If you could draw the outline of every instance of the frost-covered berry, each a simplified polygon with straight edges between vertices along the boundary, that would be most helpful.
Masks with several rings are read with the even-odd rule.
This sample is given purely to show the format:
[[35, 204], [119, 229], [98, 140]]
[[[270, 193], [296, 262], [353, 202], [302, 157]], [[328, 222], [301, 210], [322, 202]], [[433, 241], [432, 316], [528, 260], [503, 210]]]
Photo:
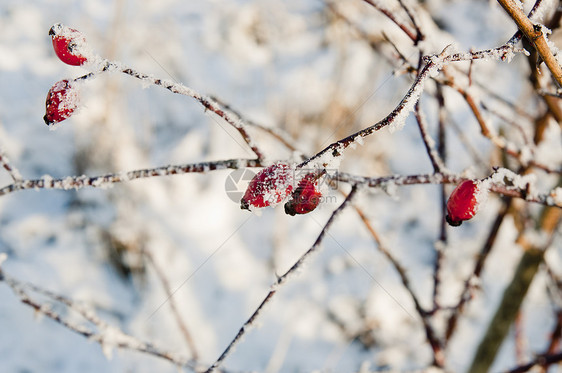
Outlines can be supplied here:
[[299, 183], [290, 200], [284, 206], [286, 214], [293, 216], [297, 214], [305, 214], [314, 210], [318, 205], [321, 199], [322, 195], [318, 188], [317, 178], [315, 174], [307, 174]]
[[453, 226], [459, 226], [463, 221], [468, 220], [475, 216], [483, 199], [487, 193], [486, 188], [483, 187], [482, 182], [470, 180], [466, 180], [457, 186], [451, 194], [447, 202], [447, 212], [446, 219], [449, 224]]
[[88, 60], [84, 53], [86, 42], [84, 37], [80, 32], [76, 30], [57, 23], [51, 27], [49, 34], [52, 38], [53, 47], [56, 54], [62, 62], [71, 65], [78, 66], [83, 64]]
[[255, 208], [260, 208], [269, 206], [273, 206], [283, 201], [286, 197], [290, 195], [293, 189], [293, 169], [284, 163], [277, 163], [265, 168], [256, 174], [250, 182], [246, 191], [241, 201], [241, 208], [251, 210]]
[[78, 105], [78, 95], [77, 88], [72, 85], [68, 80], [63, 80], [54, 84], [49, 91], [46, 100], [46, 113], [44, 117], [44, 120], [47, 125], [51, 125], [62, 121], [70, 117]]

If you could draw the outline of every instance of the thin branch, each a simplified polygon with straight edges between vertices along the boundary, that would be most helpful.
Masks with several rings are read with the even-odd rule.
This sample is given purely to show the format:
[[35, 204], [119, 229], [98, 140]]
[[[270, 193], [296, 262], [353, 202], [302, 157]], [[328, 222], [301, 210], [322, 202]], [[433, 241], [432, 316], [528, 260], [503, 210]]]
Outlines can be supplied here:
[[319, 162], [318, 167], [325, 167], [329, 159], [338, 157], [342, 155], [344, 149], [377, 131], [387, 126], [394, 126], [394, 128], [400, 128], [404, 123], [408, 114], [412, 112], [422, 93], [425, 82], [436, 74], [446, 65], [452, 62], [466, 61], [476, 59], [505, 59], [510, 55], [516, 51], [513, 45], [504, 45], [497, 48], [465, 53], [448, 53], [448, 48], [446, 48], [438, 55], [423, 56], [423, 60], [426, 64], [419, 73], [416, 79], [404, 97], [394, 110], [382, 120], [347, 137], [333, 143], [329, 145], [318, 153], [300, 164], [297, 167], [301, 168], [312, 162]]
[[[439, 288], [441, 280], [441, 268], [444, 255], [444, 251], [447, 241], [447, 233], [446, 212], [447, 197], [445, 188], [445, 184], [442, 184], [440, 189], [441, 215], [439, 240], [435, 245], [435, 255], [433, 280], [433, 291], [432, 295], [434, 308], [438, 310], [438, 302]], [[446, 147], [446, 135], [445, 124], [446, 118], [445, 101], [441, 84], [437, 85], [436, 96], [439, 105], [438, 120], [438, 138], [437, 151], [440, 158], [445, 166], [446, 168], [446, 160], [447, 156]]]
[[523, 249], [523, 254], [517, 266], [512, 279], [504, 291], [502, 298], [473, 357], [469, 372], [480, 372], [487, 371], [492, 364], [524, 300], [528, 290], [544, 259], [545, 251], [551, 244], [562, 218], [562, 210], [549, 207], [544, 207], [540, 219], [537, 225], [537, 229], [533, 231], [532, 236], [540, 233], [545, 235], [545, 241], [538, 243], [524, 233], [518, 237], [517, 242]]
[[10, 162], [6, 155], [0, 149], [0, 165], [7, 171], [14, 182], [18, 182], [22, 180], [22, 176], [18, 169], [10, 163]]
[[310, 257], [318, 251], [328, 230], [333, 224], [337, 217], [351, 202], [357, 191], [357, 187], [353, 186], [351, 191], [342, 204], [333, 212], [314, 243], [284, 274], [279, 277], [275, 283], [271, 287], [271, 289], [251, 316], [242, 326], [234, 338], [229, 344], [220, 356], [204, 373], [213, 373], [232, 352], [234, 347], [238, 344], [246, 332], [253, 326], [260, 315], [263, 309], [271, 300], [279, 288], [289, 280], [302, 266]]
[[235, 109], [230, 105], [215, 96], [211, 96], [209, 97], [223, 107], [225, 111], [229, 111], [237, 117], [243, 120], [246, 125], [254, 127], [259, 129], [269, 134], [273, 137], [280, 142], [291, 151], [299, 151], [293, 144], [294, 140], [286, 133], [282, 130], [276, 127], [269, 127], [255, 122], [249, 119], [243, 117], [242, 113]]
[[415, 39], [413, 44], [418, 45], [419, 42], [424, 40], [425, 36], [420, 27], [420, 23], [417, 17], [416, 11], [412, 9], [410, 9], [409, 5], [403, 0], [398, 0], [400, 6], [404, 9], [416, 31], [416, 41]]
[[[337, 173], [334, 177], [337, 181], [355, 184], [362, 184], [369, 187], [378, 188], [385, 188], [398, 186], [424, 184], [458, 184], [468, 179], [458, 175], [443, 173], [428, 174], [408, 175], [395, 175], [375, 178], [358, 176], [345, 173]], [[536, 203], [547, 206], [562, 208], [562, 203], [552, 197], [548, 194], [536, 194], [530, 193], [526, 188], [522, 188], [496, 183], [489, 183], [489, 191], [505, 196], [510, 197], [521, 198], [528, 202]]]
[[485, 242], [477, 257], [473, 270], [465, 282], [463, 290], [460, 295], [458, 303], [454, 308], [454, 311], [446, 322], [445, 341], [447, 343], [455, 331], [459, 317], [462, 315], [466, 303], [471, 299], [470, 295], [475, 285], [475, 281], [479, 278], [489, 254], [490, 253], [495, 242], [500, 228], [511, 206], [511, 200], [509, 197], [504, 203], [502, 210], [498, 213]]
[[205, 109], [214, 113], [223, 119], [238, 131], [246, 143], [256, 155], [259, 160], [263, 160], [264, 156], [262, 152], [253, 140], [247, 130], [245, 124], [242, 119], [237, 116], [232, 110], [224, 110], [221, 105], [210, 97], [202, 94], [180, 83], [166, 79], [159, 79], [152, 76], [124, 66], [119, 62], [104, 60], [99, 64], [101, 68], [95, 73], [90, 73], [75, 79], [75, 81], [82, 80], [87, 80], [94, 77], [98, 74], [104, 72], [119, 71], [125, 74], [140, 80], [145, 83], [162, 87], [173, 93], [191, 97], [200, 103]]
[[415, 107], [414, 113], [416, 118], [422, 139], [428, 155], [433, 166], [434, 172], [441, 172], [445, 171], [445, 166], [443, 161], [437, 151], [435, 147], [435, 141], [432, 139], [427, 130], [427, 122], [418, 102]]
[[496, 134], [482, 113], [480, 109], [476, 98], [466, 90], [457, 85], [450, 79], [445, 83], [462, 95], [468, 105], [479, 125], [482, 135], [487, 138], [497, 147], [505, 151], [510, 156], [518, 160], [520, 164], [525, 166], [529, 165], [540, 169], [549, 173], [562, 173], [562, 170], [552, 169], [552, 168], [528, 158], [528, 154], [521, 149], [518, 149], [514, 144], [509, 142], [503, 137]]
[[415, 308], [422, 322], [425, 332], [427, 340], [433, 352], [433, 365], [439, 367], [444, 367], [444, 354], [442, 344], [436, 335], [434, 330], [429, 321], [428, 313], [421, 305], [418, 298], [413, 290], [405, 270], [394, 256], [390, 252], [383, 243], [381, 237], [374, 229], [362, 210], [356, 207], [355, 209], [369, 232], [376, 243], [379, 250], [387, 259], [392, 265], [398, 273], [404, 287], [410, 295], [414, 303]]
[[193, 360], [198, 360], [198, 353], [195, 344], [194, 340], [185, 323], [181, 317], [177, 308], [175, 300], [169, 284], [169, 282], [164, 273], [164, 272], [156, 262], [152, 254], [148, 250], [143, 250], [144, 255], [148, 260], [154, 269], [156, 274], [160, 281], [162, 286], [165, 290], [170, 308], [178, 326], [181, 332], [190, 351]]
[[24, 180], [11, 184], [0, 189], [0, 196], [21, 190], [32, 189], [59, 189], [64, 190], [77, 189], [81, 189], [85, 187], [92, 187], [101, 188], [108, 187], [112, 184], [146, 178], [193, 173], [204, 173], [212, 171], [230, 169], [237, 169], [245, 167], [259, 167], [263, 164], [257, 159], [232, 159], [226, 160], [177, 165], [170, 165], [147, 169], [136, 170], [120, 173], [113, 173], [97, 176], [90, 177], [86, 176], [71, 176], [56, 179], [49, 176], [45, 176], [39, 179], [28, 180]]
[[[185, 367], [196, 371], [196, 363], [189, 359], [180, 355], [159, 348], [150, 343], [141, 341], [132, 336], [125, 334], [120, 330], [109, 325], [98, 317], [93, 311], [67, 298], [43, 289], [31, 284], [21, 282], [18, 280], [9, 276], [0, 267], [0, 280], [9, 286], [20, 302], [29, 306], [39, 313], [46, 316], [59, 324], [72, 331], [100, 344], [105, 353], [109, 354], [114, 347], [136, 351], [164, 359], [169, 361], [178, 366]], [[35, 300], [26, 292], [26, 288], [39, 293], [65, 305], [69, 308], [77, 312], [94, 325], [99, 330], [97, 332], [81, 324], [72, 322], [52, 310], [50, 305], [46, 303], [41, 303]]]
[[540, 355], [528, 363], [511, 369], [506, 373], [521, 373], [526, 372], [530, 370], [536, 366], [548, 366], [562, 361], [562, 352], [559, 353], [546, 355]]
[[374, 0], [363, 0], [367, 3], [376, 9], [383, 14], [399, 27], [416, 45], [418, 41], [418, 35], [414, 34], [407, 26], [402, 23], [398, 21], [398, 20], [392, 12], [384, 7], [378, 1]]

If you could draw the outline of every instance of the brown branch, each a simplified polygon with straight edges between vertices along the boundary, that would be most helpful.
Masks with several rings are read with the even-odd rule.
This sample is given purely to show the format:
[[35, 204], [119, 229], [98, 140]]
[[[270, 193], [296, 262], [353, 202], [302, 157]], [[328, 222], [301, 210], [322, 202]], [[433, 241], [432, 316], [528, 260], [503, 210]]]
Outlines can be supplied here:
[[399, 27], [416, 45], [418, 41], [418, 35], [414, 34], [407, 26], [400, 22], [399, 22], [392, 12], [384, 7], [376, 1], [372, 0], [362, 0], [367, 3], [376, 9], [383, 14]]
[[508, 373], [521, 373], [526, 372], [530, 370], [536, 366], [548, 366], [562, 361], [562, 352], [555, 354], [544, 355], [540, 355], [528, 363], [517, 367], [506, 372]]
[[519, 29], [534, 47], [552, 74], [559, 87], [562, 87], [562, 69], [549, 47], [546, 37], [543, 31], [542, 25], [533, 23], [525, 14], [519, 5], [513, 0], [498, 0], [499, 3], [514, 21]]
[[524, 159], [525, 155], [521, 149], [518, 149], [514, 146], [506, 141], [506, 139], [494, 133], [486, 119], [484, 117], [475, 98], [467, 91], [455, 84], [452, 80], [448, 79], [445, 84], [456, 90], [460, 94], [462, 95], [468, 105], [480, 127], [482, 135], [490, 140], [495, 146], [504, 151], [510, 156], [518, 160], [520, 164], [525, 166], [528, 165], [538, 168], [549, 173], [562, 173], [562, 170], [557, 170], [535, 161]]

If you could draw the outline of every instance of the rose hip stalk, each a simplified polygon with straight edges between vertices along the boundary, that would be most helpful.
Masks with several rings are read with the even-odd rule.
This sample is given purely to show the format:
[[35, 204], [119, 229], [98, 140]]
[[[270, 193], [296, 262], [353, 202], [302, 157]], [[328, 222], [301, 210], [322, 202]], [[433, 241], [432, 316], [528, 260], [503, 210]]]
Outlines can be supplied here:
[[250, 182], [246, 191], [241, 201], [241, 208], [251, 210], [255, 208], [261, 208], [269, 206], [273, 206], [279, 203], [289, 196], [293, 189], [293, 169], [284, 163], [278, 163], [265, 168], [256, 174]]
[[68, 118], [72, 115], [78, 104], [78, 95], [77, 88], [72, 85], [68, 80], [63, 80], [54, 84], [49, 91], [46, 100], [46, 113], [44, 117], [44, 120], [47, 125], [51, 125], [62, 121]]
[[447, 211], [446, 220], [450, 225], [455, 226], [461, 225], [463, 221], [471, 219], [478, 211], [480, 205], [487, 192], [486, 188], [482, 184], [482, 182], [470, 180], [466, 180], [457, 186], [451, 194], [447, 202]]
[[52, 37], [52, 42], [54, 50], [56, 54], [62, 62], [70, 65], [77, 66], [83, 65], [88, 60], [85, 55], [86, 47], [86, 42], [84, 37], [80, 32], [76, 30], [57, 23], [51, 27], [49, 33]]
[[314, 174], [307, 174], [299, 183], [290, 200], [284, 206], [286, 214], [293, 216], [297, 214], [305, 214], [314, 210], [318, 205], [322, 196], [321, 192], [318, 189], [317, 176]]

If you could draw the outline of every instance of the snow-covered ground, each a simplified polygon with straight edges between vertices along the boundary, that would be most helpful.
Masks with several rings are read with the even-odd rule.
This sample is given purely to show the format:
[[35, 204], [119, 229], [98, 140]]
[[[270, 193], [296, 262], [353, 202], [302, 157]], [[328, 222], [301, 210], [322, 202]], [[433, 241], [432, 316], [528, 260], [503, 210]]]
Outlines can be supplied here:
[[[53, 132], [43, 123], [46, 93], [55, 82], [87, 74], [94, 65], [76, 67], [63, 64], [54, 54], [48, 30], [58, 22], [80, 30], [98, 55], [158, 78], [183, 84], [228, 104], [246, 119], [281, 131], [295, 149], [290, 149], [269, 133], [251, 126], [249, 131], [268, 161], [284, 160], [297, 163], [333, 142], [379, 121], [393, 110], [413, 82], [392, 46], [382, 40], [382, 30], [416, 67], [419, 54], [396, 25], [361, 0], [338, 1], [337, 8], [354, 26], [341, 19], [320, 0], [147, 0], [139, 1], [1, 0], [0, 5], [0, 150], [26, 179], [104, 174], [170, 165], [255, 157], [236, 129], [192, 99], [114, 71], [102, 73], [80, 85], [80, 108]], [[231, 170], [132, 180], [105, 188], [23, 190], [0, 196], [0, 252], [7, 256], [1, 267], [6, 277], [61, 295], [92, 311], [109, 326], [94, 325], [72, 308], [24, 285], [24, 292], [68, 322], [100, 333], [100, 337], [86, 338], [26, 305], [6, 282], [0, 284], [0, 372], [176, 372], [177, 366], [166, 359], [115, 346], [125, 339], [121, 332], [136, 338], [129, 344], [139, 350], [142, 340], [178, 357], [192, 358], [195, 350], [198, 364], [205, 368], [214, 363], [281, 276], [312, 246], [333, 212], [346, 198], [336, 190], [325, 188], [322, 204], [309, 215], [286, 216], [281, 205], [255, 213], [242, 210], [224, 189]], [[384, 256], [355, 209], [350, 206], [339, 215], [324, 238], [319, 251], [282, 285], [222, 365], [226, 371], [307, 372], [407, 371], [428, 369], [434, 358], [416, 307], [393, 265]], [[361, 188], [353, 202], [362, 211], [405, 272], [423, 308], [431, 310], [436, 250], [443, 217], [439, 185], [387, 186], [381, 189]], [[516, 243], [518, 222], [506, 217], [475, 290], [444, 353], [447, 371], [466, 370], [523, 252]], [[498, 47], [517, 30], [499, 6], [491, 1], [424, 1], [421, 21], [428, 35], [422, 46], [425, 54], [439, 53], [451, 42], [460, 51]], [[432, 173], [432, 167], [412, 113], [401, 131], [380, 130], [346, 152], [338, 170], [371, 177]], [[454, 306], [502, 204], [493, 193], [474, 219], [457, 228], [447, 227], [438, 300], [443, 307]], [[484, 178], [501, 162], [501, 155], [481, 132], [464, 99], [454, 89], [443, 89], [448, 113], [447, 169], [466, 176]], [[516, 341], [525, 341], [523, 356], [527, 360], [546, 349], [559, 307], [546, 290], [551, 280], [542, 268], [525, 299], [520, 327], [524, 336], [509, 334], [494, 364], [495, 371], [517, 366]], [[524, 54], [516, 54], [511, 62], [481, 61], [472, 64], [472, 79], [533, 115], [543, 109], [542, 103], [529, 96], [528, 69]], [[536, 150], [537, 159], [555, 169], [561, 169], [560, 126], [551, 120], [544, 145]], [[421, 97], [431, 136], [437, 138], [438, 106], [433, 98], [437, 86], [429, 80]], [[546, 260], [552, 272], [562, 274], [562, 241], [559, 233], [550, 245]], [[557, 177], [538, 172], [537, 190], [544, 193], [555, 186]], [[440, 337], [450, 312], [441, 311], [428, 318]], [[458, 127], [484, 162], [479, 165], [453, 126]], [[374, 51], [355, 28], [370, 34], [381, 49]], [[10, 173], [0, 168], [0, 187], [13, 183]], [[174, 312], [174, 305], [194, 343], [190, 346]], [[510, 125], [486, 112], [495, 129]], [[522, 142], [516, 129], [502, 134], [515, 143]], [[383, 2], [408, 22], [397, 3]], [[509, 107], [494, 101], [496, 110], [512, 115]], [[466, 72], [469, 62], [455, 63], [453, 67]], [[469, 93], [489, 98], [473, 85]], [[536, 216], [540, 204], [527, 209]], [[519, 124], [528, 132], [532, 121]]]

